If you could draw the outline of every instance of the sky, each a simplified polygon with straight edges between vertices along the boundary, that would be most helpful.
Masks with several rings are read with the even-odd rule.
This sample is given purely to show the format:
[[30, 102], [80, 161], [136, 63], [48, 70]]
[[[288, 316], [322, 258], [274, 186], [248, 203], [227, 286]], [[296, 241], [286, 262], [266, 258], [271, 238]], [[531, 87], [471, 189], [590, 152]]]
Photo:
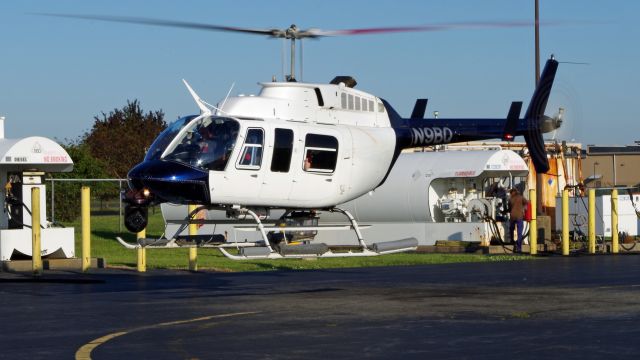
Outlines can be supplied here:
[[[253, 35], [156, 27], [34, 15], [48, 13], [143, 17], [253, 28], [285, 28], [294, 23], [299, 27], [329, 30], [481, 21], [488, 22], [534, 21], [534, 0], [418, 0], [396, 1], [370, 0], [274, 1], [224, 0], [217, 1], [69, 0], [9, 0], [0, 2], [0, 116], [5, 116], [5, 137], [45, 136], [63, 142], [77, 139], [93, 126], [94, 117], [125, 105], [128, 100], [139, 99], [144, 110], [163, 110], [169, 123], [182, 115], [197, 114], [198, 109], [180, 79], [186, 79], [202, 98], [215, 105], [234, 86], [231, 94], [258, 94], [260, 82], [282, 77], [282, 41]], [[335, 37], [304, 41], [303, 81], [327, 83], [337, 75], [352, 75], [358, 82], [357, 88], [388, 100], [399, 113], [408, 117], [416, 98], [429, 98], [428, 115], [437, 109], [440, 117], [506, 117], [511, 101], [524, 101], [526, 107], [534, 89], [534, 26], [517, 28], [473, 29]], [[542, 64], [552, 54], [561, 62], [546, 113], [553, 116], [559, 107], [565, 107], [565, 124], [555, 139], [602, 145], [628, 145], [640, 139], [639, 83], [640, 2], [631, 0], [540, 0]]]

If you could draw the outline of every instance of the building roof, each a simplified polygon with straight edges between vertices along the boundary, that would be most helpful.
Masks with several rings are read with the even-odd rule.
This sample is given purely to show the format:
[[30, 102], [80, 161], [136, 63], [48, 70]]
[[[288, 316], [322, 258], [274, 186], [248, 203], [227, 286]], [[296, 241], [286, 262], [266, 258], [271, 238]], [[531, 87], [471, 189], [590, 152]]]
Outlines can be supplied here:
[[35, 136], [18, 139], [0, 139], [0, 168], [7, 171], [13, 171], [34, 170], [50, 172], [68, 172], [73, 170], [73, 161], [67, 152], [57, 143], [47, 138]]
[[587, 145], [587, 155], [601, 155], [622, 154], [640, 154], [640, 145], [618, 146], [605, 146]]

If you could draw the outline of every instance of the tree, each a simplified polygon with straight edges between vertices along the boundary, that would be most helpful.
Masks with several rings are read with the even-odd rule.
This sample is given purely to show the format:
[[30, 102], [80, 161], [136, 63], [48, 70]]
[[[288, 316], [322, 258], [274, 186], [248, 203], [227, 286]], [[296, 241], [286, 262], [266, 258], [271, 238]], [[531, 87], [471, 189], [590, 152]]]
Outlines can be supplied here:
[[[55, 182], [55, 221], [73, 221], [80, 215], [80, 189], [82, 185], [86, 185], [91, 186], [91, 194], [100, 197], [109, 196], [111, 197], [118, 196], [118, 186], [114, 184], [102, 183], [89, 183], [85, 184], [78, 182]], [[51, 173], [50, 176], [56, 179], [99, 179], [108, 177], [104, 164], [98, 159], [92, 156], [87, 145], [78, 141], [73, 141], [62, 145], [74, 162], [74, 168], [72, 172], [66, 173]], [[46, 201], [50, 202], [49, 197]], [[47, 190], [51, 192], [52, 188]]]
[[81, 142], [87, 145], [92, 156], [103, 162], [108, 173], [108, 177], [125, 178], [129, 170], [136, 164], [143, 160], [146, 150], [161, 131], [167, 127], [162, 110], [149, 112], [145, 114], [141, 108], [138, 100], [130, 101], [121, 109], [115, 109], [108, 114], [102, 112], [100, 116], [93, 117], [95, 121], [91, 130], [85, 134]]

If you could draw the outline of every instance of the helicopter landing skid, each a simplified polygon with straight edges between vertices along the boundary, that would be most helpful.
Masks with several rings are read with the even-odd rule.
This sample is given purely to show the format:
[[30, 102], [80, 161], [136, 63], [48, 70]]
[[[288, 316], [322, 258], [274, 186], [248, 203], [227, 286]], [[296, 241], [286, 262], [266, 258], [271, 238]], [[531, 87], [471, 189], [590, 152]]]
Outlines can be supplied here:
[[262, 246], [258, 243], [248, 242], [232, 243], [212, 244], [190, 243], [185, 244], [176, 239], [166, 239], [142, 238], [138, 239], [136, 243], [128, 242], [124, 240], [120, 237], [116, 237], [116, 240], [127, 249], [136, 250], [134, 249], [145, 248], [155, 249], [164, 248], [236, 248], [251, 247]]
[[[359, 251], [337, 252], [329, 250], [327, 252], [320, 254], [284, 254], [275, 251], [273, 252], [253, 252], [251, 253], [243, 252], [238, 255], [231, 254], [224, 248], [220, 247], [219, 249], [222, 254], [226, 257], [233, 260], [248, 260], [271, 259], [290, 259], [313, 258], [327, 258], [350, 257], [368, 257], [417, 250], [415, 245], [393, 250], [383, 251], [377, 251], [366, 249]], [[251, 249], [259, 249], [262, 247], [254, 247]], [[412, 239], [417, 245], [417, 240], [413, 238]]]
[[[330, 212], [339, 212], [346, 216], [351, 224], [346, 226], [319, 226], [291, 227], [286, 230], [283, 226], [275, 227], [265, 227], [259, 218], [250, 210], [246, 209], [247, 213], [253, 217], [257, 224], [257, 229], [266, 241], [260, 241], [261, 245], [249, 247], [238, 248], [238, 255], [231, 254], [224, 247], [219, 247], [220, 252], [227, 258], [234, 260], [274, 259], [301, 258], [326, 258], [349, 257], [368, 257], [417, 250], [418, 241], [414, 238], [410, 238], [394, 241], [375, 243], [370, 246], [366, 244], [360, 231], [360, 227], [355, 219], [348, 211], [338, 208], [332, 208]], [[355, 251], [337, 252], [333, 251], [325, 244], [309, 244], [293, 245], [288, 243], [284, 235], [282, 243], [273, 247], [268, 240], [267, 231], [281, 232], [294, 231], [345, 230], [353, 229], [356, 234], [360, 249]], [[234, 246], [225, 246], [229, 248]]]
[[[249, 209], [242, 209], [241, 212], [249, 215], [255, 220], [257, 227], [248, 228], [244, 227], [239, 228], [244, 231], [248, 230], [259, 231], [265, 240], [261, 240], [253, 242], [215, 242], [194, 240], [190, 237], [169, 239], [139, 238], [136, 243], [126, 241], [116, 236], [117, 241], [127, 249], [187, 248], [216, 248], [226, 257], [233, 260], [306, 258], [368, 257], [417, 250], [418, 241], [414, 238], [410, 238], [393, 241], [374, 243], [369, 247], [365, 242], [359, 229], [368, 227], [360, 226], [354, 218], [348, 211], [338, 208], [334, 208], [329, 211], [343, 213], [349, 220], [352, 225], [328, 226], [293, 226], [289, 227], [277, 226], [265, 226], [256, 213]], [[299, 244], [290, 243], [284, 235], [281, 244], [271, 245], [267, 232], [278, 233], [284, 233], [291, 231], [350, 230], [351, 228], [355, 231], [358, 241], [358, 250], [338, 251], [333, 251], [325, 244]], [[230, 248], [237, 249], [238, 255], [233, 254], [226, 250]]]

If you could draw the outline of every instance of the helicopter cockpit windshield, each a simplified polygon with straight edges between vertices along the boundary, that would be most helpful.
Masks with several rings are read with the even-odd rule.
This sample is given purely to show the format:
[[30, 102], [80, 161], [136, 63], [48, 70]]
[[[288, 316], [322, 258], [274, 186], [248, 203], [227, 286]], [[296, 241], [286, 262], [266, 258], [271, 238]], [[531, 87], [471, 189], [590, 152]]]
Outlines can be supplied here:
[[233, 119], [222, 117], [207, 116], [188, 124], [185, 129], [180, 131], [175, 140], [172, 141], [163, 159], [177, 161], [207, 170], [221, 171], [225, 169], [226, 165], [235, 145], [239, 130], [239, 123]]

